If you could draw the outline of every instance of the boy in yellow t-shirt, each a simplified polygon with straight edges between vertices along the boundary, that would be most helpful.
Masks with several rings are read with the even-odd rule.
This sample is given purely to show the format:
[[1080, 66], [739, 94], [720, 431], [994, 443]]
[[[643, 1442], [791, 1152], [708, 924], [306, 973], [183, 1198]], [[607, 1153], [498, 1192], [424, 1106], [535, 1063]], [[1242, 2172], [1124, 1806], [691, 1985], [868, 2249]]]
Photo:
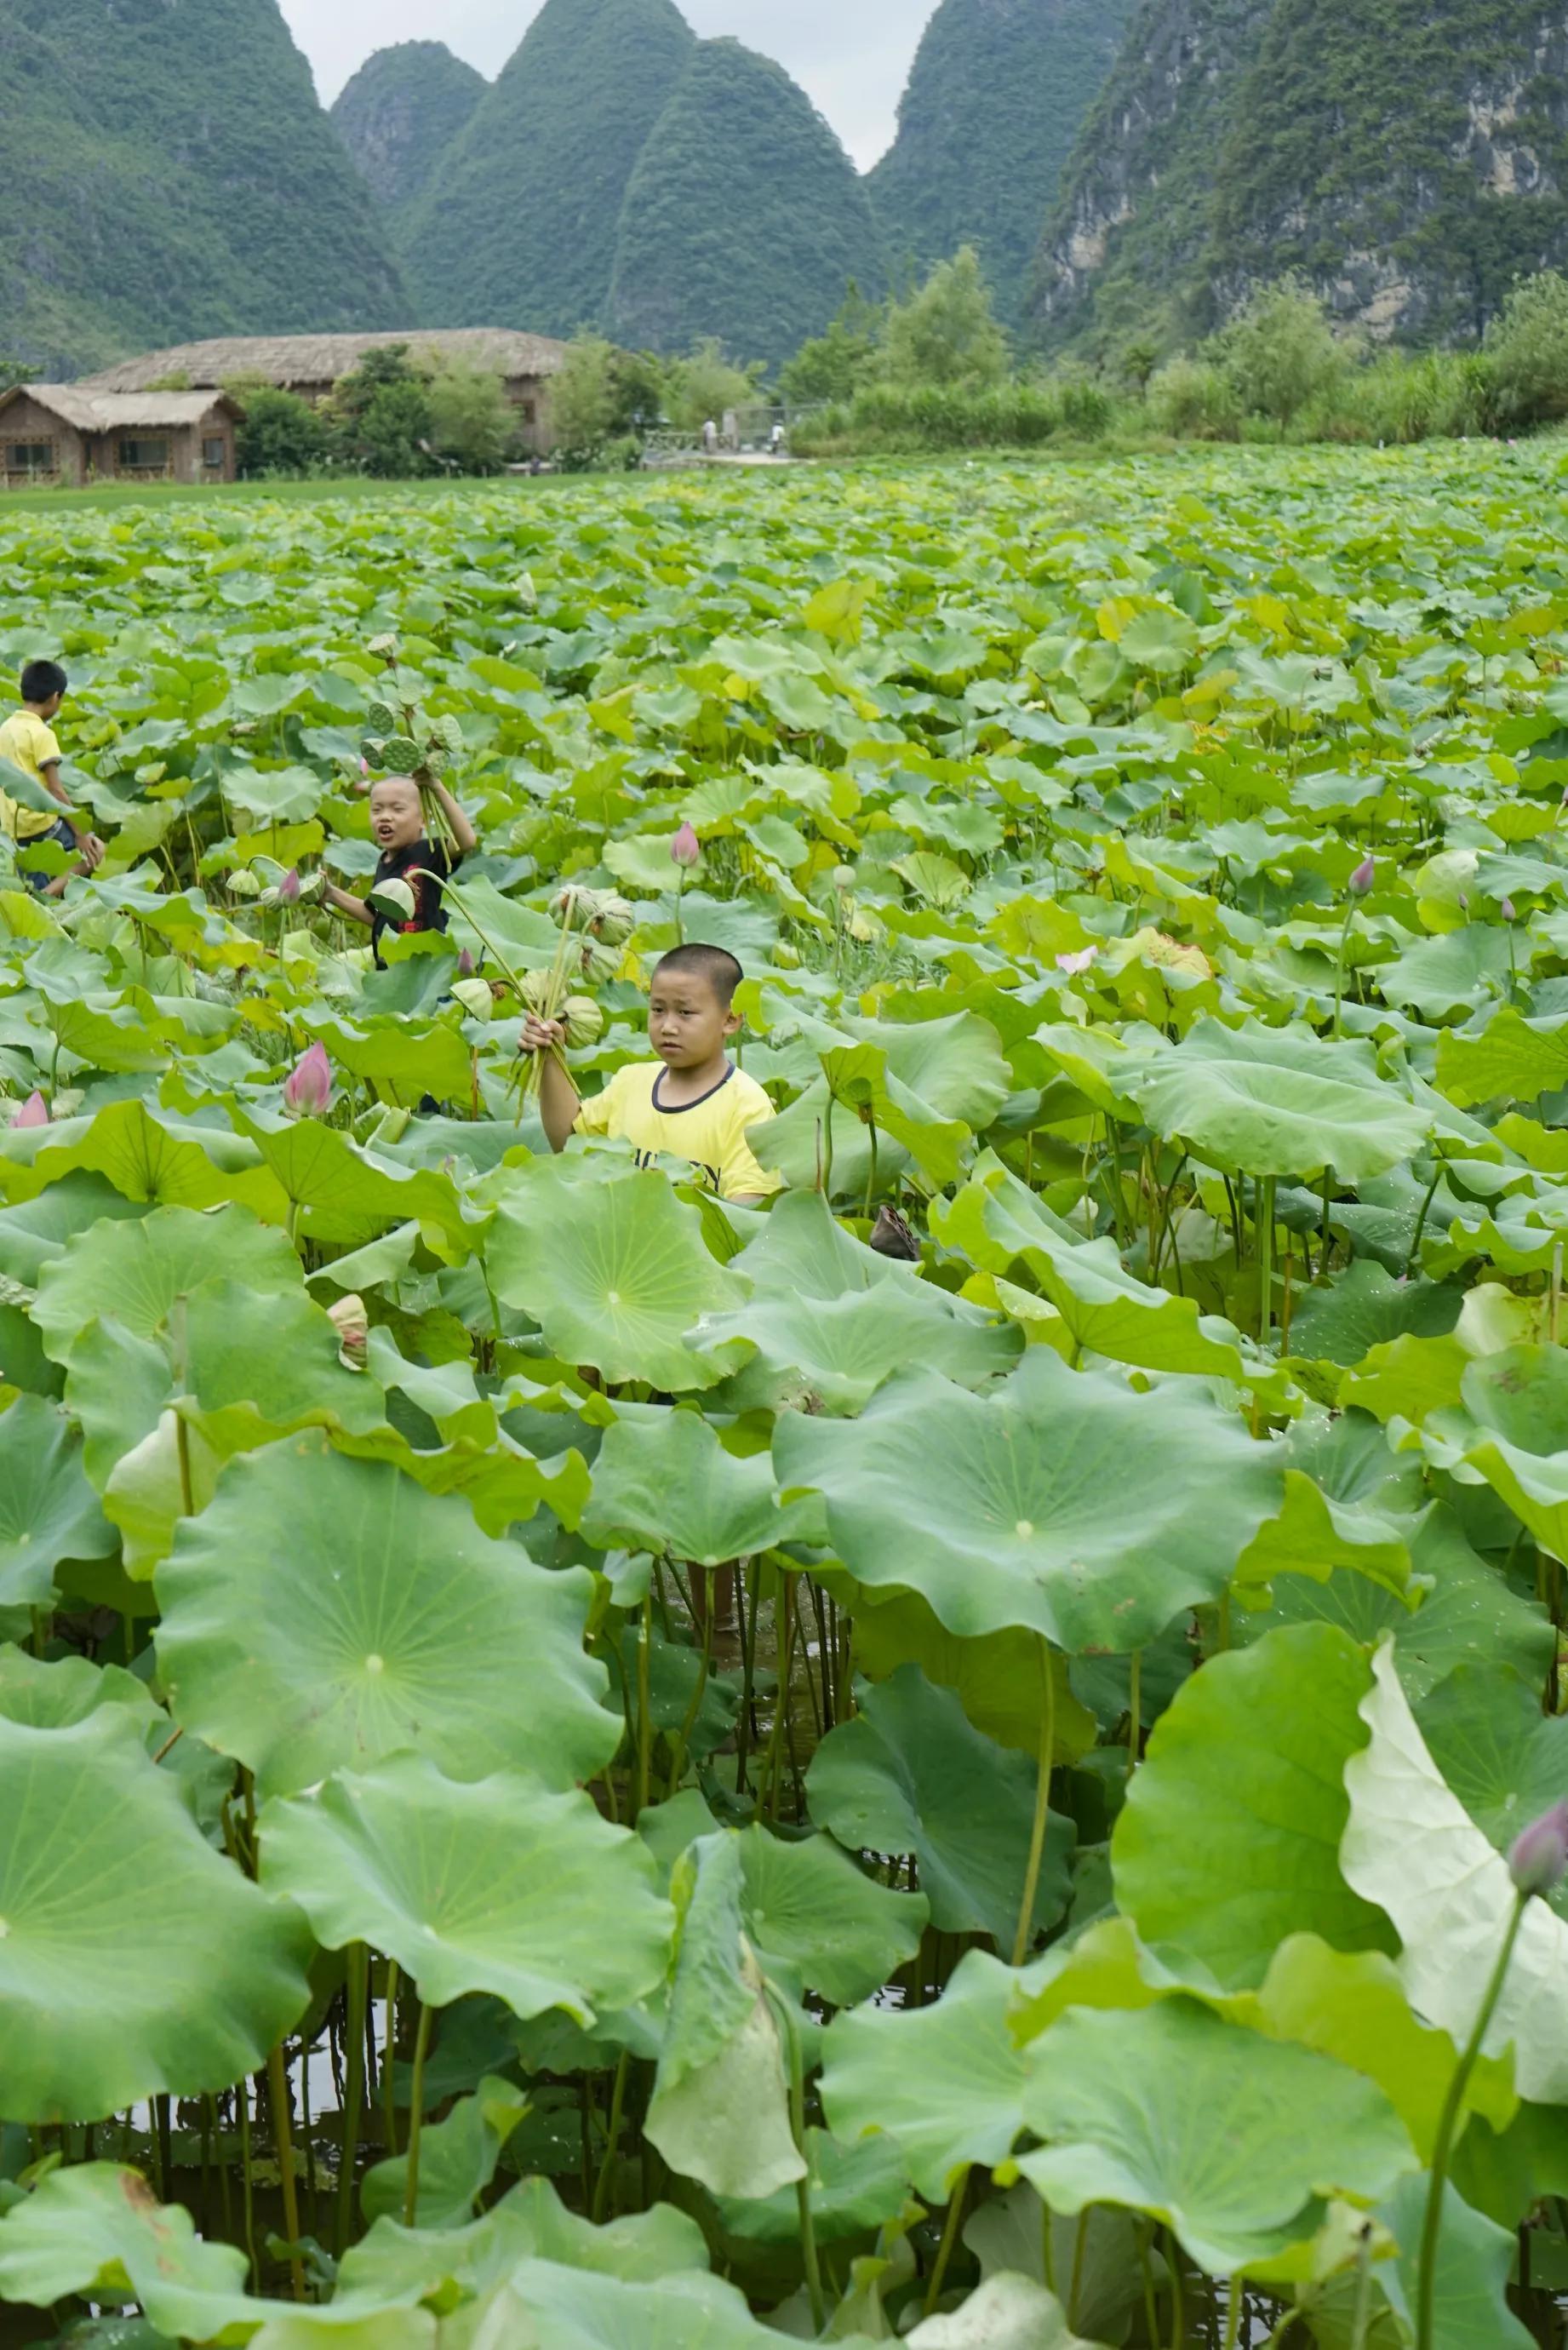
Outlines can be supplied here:
[[[64, 812], [59, 817], [25, 805], [6, 794], [0, 775], [0, 825], [21, 849], [48, 839], [79, 853], [75, 871], [90, 874], [101, 861], [105, 845], [72, 810], [61, 780], [62, 751], [52, 729], [69, 683], [65, 671], [56, 661], [38, 660], [26, 664], [21, 679], [21, 707], [0, 726], [0, 758], [21, 771], [57, 802]], [[36, 895], [61, 896], [68, 876], [23, 875]]]
[[763, 1089], [729, 1060], [725, 1047], [742, 1024], [732, 1001], [743, 972], [738, 960], [721, 948], [694, 942], [671, 951], [658, 963], [650, 987], [649, 1035], [659, 1059], [621, 1067], [600, 1093], [585, 1103], [552, 1047], [566, 1041], [563, 1024], [528, 1015], [519, 1037], [523, 1051], [542, 1053], [540, 1115], [553, 1149], [560, 1152], [573, 1132], [623, 1138], [633, 1143], [640, 1164], [654, 1165], [666, 1159], [688, 1162], [694, 1179], [727, 1201], [753, 1207], [783, 1187], [781, 1177], [760, 1167], [747, 1142], [748, 1131], [774, 1114]]

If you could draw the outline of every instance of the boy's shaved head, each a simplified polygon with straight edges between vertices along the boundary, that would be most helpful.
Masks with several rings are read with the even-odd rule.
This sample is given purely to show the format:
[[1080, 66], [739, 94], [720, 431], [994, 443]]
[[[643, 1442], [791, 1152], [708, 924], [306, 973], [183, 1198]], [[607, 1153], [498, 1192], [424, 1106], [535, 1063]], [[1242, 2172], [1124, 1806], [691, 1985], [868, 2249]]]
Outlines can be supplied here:
[[744, 974], [740, 962], [730, 951], [711, 944], [692, 942], [677, 947], [662, 957], [652, 974], [652, 983], [684, 977], [703, 981], [723, 1010], [728, 1011]]
[[372, 799], [394, 791], [401, 795], [411, 795], [417, 803], [420, 796], [420, 786], [413, 777], [395, 775], [378, 779], [372, 785], [370, 795]]

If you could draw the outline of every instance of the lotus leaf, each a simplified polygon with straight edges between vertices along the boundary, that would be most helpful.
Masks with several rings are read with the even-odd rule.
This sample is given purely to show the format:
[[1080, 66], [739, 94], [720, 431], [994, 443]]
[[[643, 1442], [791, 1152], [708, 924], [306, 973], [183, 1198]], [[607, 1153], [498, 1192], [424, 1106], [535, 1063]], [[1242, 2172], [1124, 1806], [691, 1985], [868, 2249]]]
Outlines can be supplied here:
[[57, 1575], [68, 1561], [106, 1559], [118, 1545], [83, 1470], [79, 1440], [67, 1415], [39, 1395], [22, 1395], [0, 1417], [0, 1607], [43, 1605], [53, 1596]]

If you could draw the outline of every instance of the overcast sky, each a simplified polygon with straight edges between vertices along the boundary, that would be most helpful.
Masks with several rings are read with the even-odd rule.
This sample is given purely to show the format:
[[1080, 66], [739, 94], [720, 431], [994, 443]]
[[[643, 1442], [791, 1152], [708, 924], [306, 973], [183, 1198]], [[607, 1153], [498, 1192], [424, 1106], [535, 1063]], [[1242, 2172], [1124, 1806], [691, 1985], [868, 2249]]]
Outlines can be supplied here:
[[[685, 15], [700, 35], [731, 34], [783, 63], [809, 92], [863, 169], [875, 161], [893, 137], [897, 106], [912, 55], [935, 0], [679, 0]], [[348, 78], [374, 49], [402, 40], [437, 37], [492, 78], [514, 51], [543, 0], [280, 0], [296, 40], [311, 60], [323, 99], [329, 104]]]

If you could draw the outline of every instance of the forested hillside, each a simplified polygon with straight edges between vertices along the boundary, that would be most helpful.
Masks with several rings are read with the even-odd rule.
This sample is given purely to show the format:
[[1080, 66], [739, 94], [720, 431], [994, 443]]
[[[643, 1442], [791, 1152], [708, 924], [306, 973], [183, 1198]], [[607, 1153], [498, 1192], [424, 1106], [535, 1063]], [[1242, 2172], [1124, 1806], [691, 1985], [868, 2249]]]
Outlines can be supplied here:
[[1476, 338], [1518, 275], [1568, 258], [1568, 32], [1533, 0], [1142, 0], [1113, 73], [1085, 124], [1042, 246], [1033, 299], [1034, 325], [1048, 348], [1075, 340], [1102, 348], [1131, 337], [1168, 343], [1216, 325], [1261, 284], [1293, 270], [1303, 275], [1342, 323], [1414, 340]]
[[347, 85], [331, 109], [333, 122], [358, 171], [395, 230], [403, 212], [424, 192], [443, 156], [483, 99], [487, 86], [483, 76], [436, 40], [402, 43], [374, 54]]
[[272, 0], [0, 0], [0, 146], [11, 163], [0, 182], [0, 309], [5, 354], [36, 373], [72, 371], [135, 347], [219, 333], [397, 326], [407, 305], [383, 226], [317, 102], [309, 71]]
[[697, 44], [673, 0], [547, 0], [513, 58], [483, 96], [408, 220], [401, 249], [422, 324], [448, 326], [487, 324], [568, 335], [607, 313], [623, 196], [648, 138]]
[[871, 192], [894, 272], [924, 271], [967, 243], [977, 249], [1002, 317], [1015, 327], [1022, 318], [1031, 264], [1080, 129], [1114, 62], [1133, 0], [941, 0], [924, 33], [900, 106], [897, 140], [870, 175]]
[[884, 271], [880, 243], [867, 190], [832, 130], [783, 68], [730, 38], [700, 43], [644, 147], [623, 203], [607, 317], [608, 331], [629, 345], [680, 351], [702, 337], [715, 337], [739, 355], [779, 363], [826, 326], [853, 279], [867, 293], [880, 292]]

